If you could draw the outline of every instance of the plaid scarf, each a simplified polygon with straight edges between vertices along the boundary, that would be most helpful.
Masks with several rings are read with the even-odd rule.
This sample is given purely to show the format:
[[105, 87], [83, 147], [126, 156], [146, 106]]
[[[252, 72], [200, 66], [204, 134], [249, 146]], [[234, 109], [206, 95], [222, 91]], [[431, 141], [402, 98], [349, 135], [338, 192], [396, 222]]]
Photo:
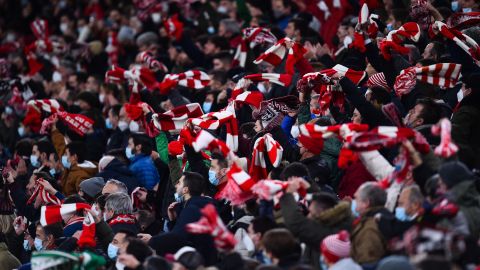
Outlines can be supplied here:
[[208, 234], [212, 236], [214, 240], [215, 246], [219, 249], [225, 251], [232, 250], [237, 242], [234, 236], [226, 227], [219, 216], [216, 210], [214, 205], [208, 203], [201, 211], [202, 217], [196, 222], [191, 223], [186, 225], [185, 228], [187, 232], [195, 234]]
[[247, 53], [248, 47], [253, 48], [259, 44], [273, 44], [277, 42], [276, 37], [271, 33], [269, 29], [265, 28], [257, 27], [250, 27], [242, 30], [242, 39], [240, 43], [237, 47], [232, 63], [232, 67], [240, 66], [241, 67], [245, 67], [247, 57]]
[[435, 23], [430, 26], [429, 33], [431, 37], [440, 35], [448, 39], [453, 41], [463, 50], [472, 57], [473, 61], [480, 67], [480, 47], [475, 41], [475, 40], [459, 31], [448, 27], [447, 25], [440, 21], [436, 21]]
[[458, 146], [452, 142], [451, 135], [451, 122], [446, 118], [442, 118], [436, 125], [432, 126], [431, 131], [433, 135], [440, 136], [441, 140], [440, 144], [435, 148], [434, 153], [439, 156], [444, 158], [448, 158], [455, 154], [458, 150]]
[[249, 171], [249, 173], [254, 180], [256, 181], [267, 178], [268, 175], [265, 157], [267, 155], [273, 167], [278, 167], [281, 162], [283, 153], [283, 149], [281, 145], [269, 134], [265, 134], [265, 135], [257, 139], [254, 144], [252, 156]]
[[294, 66], [303, 56], [306, 52], [306, 50], [300, 43], [294, 42], [292, 48], [289, 48], [287, 54], [287, 42], [293, 42], [290, 38], [287, 37], [280, 40], [257, 58], [254, 62], [255, 64], [259, 64], [264, 61], [269, 63], [275, 66], [277, 66], [282, 62], [286, 54], [287, 56], [285, 67], [286, 74], [294, 75]]
[[397, 77], [395, 83], [394, 88], [397, 95], [400, 96], [410, 93], [416, 84], [416, 79], [426, 83], [438, 86], [442, 88], [450, 88], [454, 87], [460, 77], [461, 65], [453, 63], [440, 63], [432, 65], [421, 67], [410, 67], [401, 71]]

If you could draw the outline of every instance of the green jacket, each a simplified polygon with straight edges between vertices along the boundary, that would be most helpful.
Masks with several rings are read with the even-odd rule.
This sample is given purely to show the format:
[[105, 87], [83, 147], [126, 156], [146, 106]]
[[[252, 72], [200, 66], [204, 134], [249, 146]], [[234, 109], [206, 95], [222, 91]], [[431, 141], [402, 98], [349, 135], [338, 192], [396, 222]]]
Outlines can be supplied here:
[[455, 185], [449, 192], [453, 200], [457, 203], [461, 210], [464, 214], [467, 221], [471, 236], [472, 236], [476, 239], [478, 239], [480, 235], [480, 195], [477, 190], [475, 186], [475, 182], [470, 180], [466, 180], [468, 181], [463, 181]]
[[307, 245], [307, 249], [305, 252], [305, 259], [311, 264], [315, 266], [315, 269], [320, 269], [319, 262], [319, 250], [320, 244], [325, 237], [343, 230], [350, 231], [353, 220], [349, 203], [343, 201], [339, 203], [333, 208], [323, 211], [318, 218], [314, 219], [308, 218], [302, 214], [292, 194], [288, 193], [280, 198], [281, 211], [283, 216], [285, 225], [299, 240]]
[[0, 243], [0, 270], [9, 270], [18, 268], [21, 264], [19, 260], [9, 251], [7, 245], [4, 243]]
[[328, 166], [330, 170], [330, 176], [329, 183], [333, 187], [336, 191], [342, 176], [342, 171], [338, 167], [338, 159], [341, 147], [342, 147], [342, 141], [334, 137], [324, 140], [324, 144], [321, 154], [320, 152], [320, 157], [327, 162]]

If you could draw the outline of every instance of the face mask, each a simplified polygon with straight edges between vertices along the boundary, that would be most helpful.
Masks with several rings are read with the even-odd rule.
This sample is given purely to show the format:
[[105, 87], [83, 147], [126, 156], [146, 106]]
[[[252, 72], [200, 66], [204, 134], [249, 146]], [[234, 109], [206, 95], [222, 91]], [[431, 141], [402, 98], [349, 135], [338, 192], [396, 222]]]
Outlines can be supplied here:
[[100, 103], [104, 103], [105, 99], [105, 94], [101, 94], [100, 93], [99, 98]]
[[60, 26], [60, 30], [63, 32], [61, 33], [65, 33], [68, 29], [68, 24], [66, 23], [61, 23]]
[[457, 98], [458, 102], [462, 102], [460, 101], [463, 100], [464, 96], [463, 91], [460, 89], [457, 93]]
[[131, 148], [127, 147], [126, 149], [125, 147], [125, 152], [126, 156], [128, 159], [132, 159], [135, 155], [133, 153]]
[[211, 112], [210, 111], [213, 104], [212, 102], [204, 102], [202, 106], [202, 108], [204, 112], [205, 113]]
[[101, 213], [98, 209], [96, 204], [94, 204], [91, 209], [92, 209], [92, 210], [96, 216], [100, 216]]
[[221, 14], [226, 14], [228, 11], [226, 7], [224, 6], [220, 6], [217, 8], [217, 12]]
[[273, 264], [272, 260], [268, 257], [265, 251], [262, 252], [263, 256], [264, 264], [267, 265], [271, 265]]
[[361, 214], [357, 212], [356, 209], [356, 200], [352, 200], [351, 205], [351, 211], [354, 217], [359, 217], [360, 215]]
[[63, 155], [62, 158], [62, 163], [63, 167], [66, 167], [64, 168], [69, 169], [71, 166], [71, 164], [66, 155]]
[[32, 166], [38, 168], [40, 164], [39, 163], [38, 158], [39, 160], [38, 156], [34, 155], [31, 155], [30, 157], [30, 161]]
[[20, 126], [17, 130], [20, 137], [23, 137], [25, 134], [25, 128], [22, 126]]
[[413, 217], [407, 215], [404, 207], [399, 207], [395, 208], [395, 216], [398, 220], [403, 221], [409, 221], [413, 220]]
[[124, 270], [125, 266], [125, 265], [117, 261], [115, 265], [116, 269], [119, 270]]
[[209, 176], [209, 181], [212, 185], [217, 186], [219, 184], [219, 180], [216, 176], [216, 172], [212, 170], [209, 170], [208, 174]]
[[183, 200], [184, 196], [182, 195], [180, 195], [177, 193], [174, 194], [175, 201], [179, 203], [183, 202]]
[[139, 126], [137, 122], [135, 121], [131, 121], [129, 125], [129, 130], [134, 133], [138, 132], [139, 128]]
[[208, 33], [210, 34], [214, 34], [215, 32], [215, 28], [213, 26], [209, 26], [207, 29]]
[[159, 13], [152, 13], [152, 21], [157, 24], [160, 23], [161, 19], [161, 14]]
[[323, 255], [321, 255], [319, 259], [320, 269], [324, 270], [328, 270], [328, 267], [325, 262], [324, 259]]
[[393, 30], [393, 24], [389, 23], [389, 25], [388, 23], [386, 27], [387, 31], [388, 32], [389, 32]]
[[11, 115], [13, 112], [12, 108], [8, 106], [6, 107], [5, 108], [5, 112], [7, 115]]
[[111, 122], [109, 118], [107, 118], [105, 122], [107, 130], [108, 129], [113, 129], [112, 123]]
[[53, 176], [57, 173], [56, 172], [54, 168], [53, 168], [49, 170], [50, 175]]
[[458, 7], [458, 1], [452, 1], [451, 4], [451, 8], [453, 12], [457, 11]]
[[36, 250], [39, 251], [43, 250], [43, 241], [41, 239], [37, 238], [35, 238], [34, 241], [34, 245]]
[[118, 123], [118, 128], [122, 131], [126, 130], [128, 127], [128, 123], [126, 121], [120, 120]]
[[25, 239], [23, 242], [23, 247], [25, 251], [27, 251], [31, 250], [31, 248], [29, 244], [29, 241]]
[[464, 8], [462, 9], [463, 13], [467, 13], [472, 12], [472, 8]]
[[111, 243], [108, 246], [107, 253], [109, 258], [111, 259], [115, 259], [117, 256], [117, 252], [118, 254], [119, 247], [116, 246]]

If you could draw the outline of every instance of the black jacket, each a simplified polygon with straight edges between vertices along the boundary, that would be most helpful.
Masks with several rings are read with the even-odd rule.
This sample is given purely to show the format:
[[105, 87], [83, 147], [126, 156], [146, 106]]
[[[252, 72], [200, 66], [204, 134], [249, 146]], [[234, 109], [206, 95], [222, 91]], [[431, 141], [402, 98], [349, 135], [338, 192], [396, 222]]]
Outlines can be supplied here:
[[126, 185], [130, 194], [136, 187], [140, 186], [139, 181], [134, 176], [132, 172], [128, 168], [128, 167], [119, 160], [115, 158], [104, 168], [102, 172], [98, 173], [96, 176], [101, 177], [106, 181], [113, 179], [120, 181]]

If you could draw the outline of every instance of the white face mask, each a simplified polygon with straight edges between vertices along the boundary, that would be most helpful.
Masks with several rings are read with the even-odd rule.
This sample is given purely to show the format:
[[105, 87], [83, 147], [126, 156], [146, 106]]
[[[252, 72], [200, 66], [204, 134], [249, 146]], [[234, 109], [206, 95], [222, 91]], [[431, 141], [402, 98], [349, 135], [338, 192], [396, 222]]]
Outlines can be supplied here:
[[105, 99], [105, 94], [100, 94], [99, 97], [99, 101], [102, 103], [104, 103]]
[[129, 130], [134, 133], [138, 132], [139, 130], [139, 126], [137, 122], [135, 121], [131, 121], [129, 125]]
[[122, 131], [126, 130], [128, 127], [128, 123], [126, 121], [122, 120], [121, 119], [118, 123], [118, 128]]
[[63, 32], [61, 33], [65, 33], [68, 29], [68, 24], [66, 23], [61, 23], [60, 26], [60, 30]]
[[153, 13], [151, 14], [152, 18], [152, 21], [157, 24], [160, 23], [161, 19], [161, 14], [159, 13]]
[[458, 102], [461, 102], [463, 100], [464, 96], [463, 90], [461, 88], [457, 93], [457, 98]]
[[125, 266], [125, 265], [121, 263], [117, 260], [117, 261], [115, 265], [116, 269], [119, 270], [124, 270]]

